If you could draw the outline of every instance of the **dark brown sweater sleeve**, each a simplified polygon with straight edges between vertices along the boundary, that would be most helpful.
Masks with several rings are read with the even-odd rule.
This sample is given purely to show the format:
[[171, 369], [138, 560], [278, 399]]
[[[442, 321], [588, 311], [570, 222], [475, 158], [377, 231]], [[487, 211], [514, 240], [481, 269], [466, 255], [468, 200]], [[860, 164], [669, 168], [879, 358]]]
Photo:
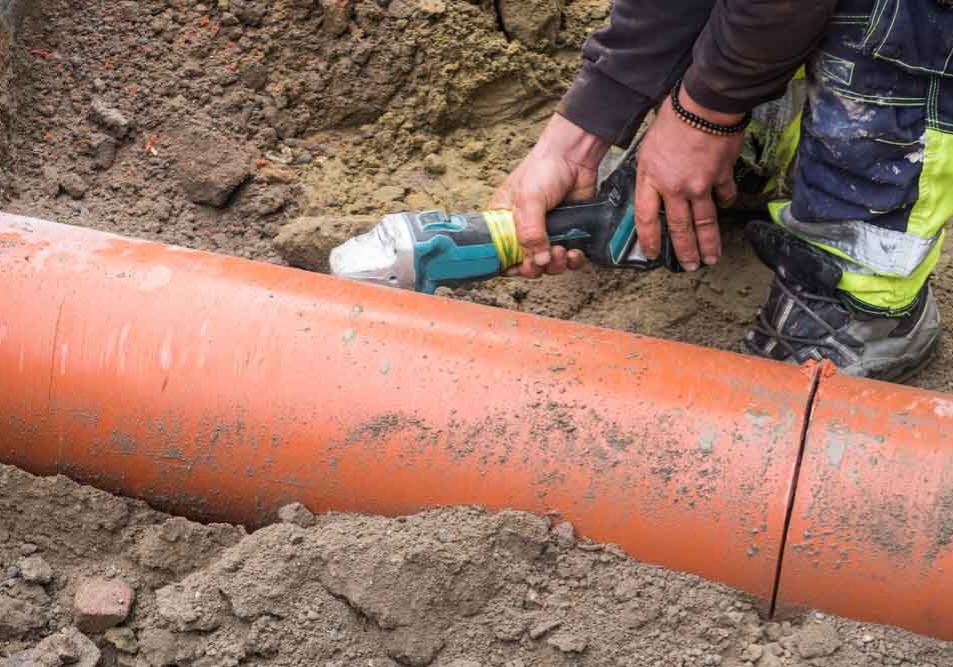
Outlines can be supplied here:
[[782, 94], [790, 78], [821, 40], [827, 22], [833, 13], [837, 0], [814, 0], [802, 3], [796, 0], [615, 0], [609, 26], [593, 34], [584, 46], [581, 70], [556, 111], [582, 128], [622, 147], [627, 145], [649, 110], [665, 96], [677, 79], [684, 75], [687, 92], [701, 105], [724, 113], [742, 113]]
[[556, 111], [584, 129], [620, 146], [627, 145], [648, 112], [684, 72], [690, 61], [692, 47], [710, 16], [715, 0], [614, 0], [609, 26], [592, 34], [583, 47], [582, 64], [578, 76]]
[[794, 0], [717, 0], [709, 21], [694, 46], [693, 61], [685, 77], [686, 90], [696, 102], [715, 111], [727, 113], [744, 113], [764, 102], [782, 95], [791, 77], [817, 46], [823, 36], [825, 27], [834, 12], [838, 0], [813, 0], [809, 2]]

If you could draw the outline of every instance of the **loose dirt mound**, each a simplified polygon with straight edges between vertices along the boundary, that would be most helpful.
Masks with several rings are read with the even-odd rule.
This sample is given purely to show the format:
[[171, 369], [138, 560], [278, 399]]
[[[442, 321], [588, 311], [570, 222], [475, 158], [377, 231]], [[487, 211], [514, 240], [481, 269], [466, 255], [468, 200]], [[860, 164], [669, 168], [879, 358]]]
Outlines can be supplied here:
[[[0, 29], [0, 204], [7, 211], [277, 262], [272, 240], [281, 225], [299, 215], [368, 215], [437, 205], [460, 210], [478, 208], [533, 141], [540, 124], [573, 75], [583, 35], [606, 19], [610, 0], [206, 0], [44, 0], [24, 25], [15, 48]], [[286, 512], [287, 521], [248, 535], [240, 527], [199, 525], [56, 478], [39, 480], [0, 466], [0, 665], [279, 665], [337, 667], [427, 664], [456, 667], [562, 665], [815, 665], [821, 667], [953, 664], [950, 645], [883, 628], [812, 615], [779, 624], [761, 622], [748, 600], [721, 587], [626, 560], [616, 549], [575, 541], [569, 528], [519, 513], [488, 514], [475, 509], [448, 509], [402, 519], [332, 515], [314, 518], [300, 508]], [[638, 275], [592, 271], [537, 282], [499, 281], [454, 293], [458, 298], [720, 347], [733, 347], [766, 289], [765, 276], [734, 230], [727, 230], [725, 263], [693, 276]], [[90, 630], [87, 615], [73, 616], [74, 597], [82, 582], [111, 591], [98, 601], [116, 606], [115, 582], [125, 581], [136, 594], [130, 617], [105, 633]], [[951, 389], [948, 351], [920, 381], [927, 387]], [[940, 303], [949, 317], [950, 279], [945, 263], [938, 278]], [[71, 627], [77, 621], [93, 641]]]
[[[816, 615], [795, 622], [763, 623], [748, 600], [721, 586], [631, 561], [616, 549], [576, 540], [570, 525], [517, 512], [487, 513], [475, 508], [446, 509], [398, 519], [330, 514], [315, 517], [299, 505], [284, 508], [281, 522], [251, 534], [231, 525], [203, 525], [155, 512], [140, 502], [121, 499], [61, 478], [37, 478], [0, 465], [0, 657], [0, 666], [70, 664], [63, 653], [87, 659], [99, 652], [102, 665], [157, 666], [271, 665], [341, 667], [400, 665], [476, 666], [614, 665], [644, 667], [689, 665], [854, 667], [858, 665], [953, 665], [953, 647], [892, 629], [862, 625]], [[87, 628], [92, 620], [74, 612], [88, 608], [80, 585], [100, 578], [99, 586], [132, 587], [133, 610], [84, 635], [71, 628], [75, 622]]]

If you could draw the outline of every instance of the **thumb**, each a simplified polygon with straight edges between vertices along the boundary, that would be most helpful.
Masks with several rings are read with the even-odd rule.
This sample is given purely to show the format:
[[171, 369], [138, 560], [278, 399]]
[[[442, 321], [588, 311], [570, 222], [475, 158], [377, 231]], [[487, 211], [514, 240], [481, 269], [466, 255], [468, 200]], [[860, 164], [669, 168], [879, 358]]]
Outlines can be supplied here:
[[548, 236], [545, 224], [545, 218], [548, 208], [545, 198], [535, 193], [530, 193], [517, 196], [515, 211], [517, 237], [526, 254], [536, 266], [543, 267], [549, 264], [552, 258]]

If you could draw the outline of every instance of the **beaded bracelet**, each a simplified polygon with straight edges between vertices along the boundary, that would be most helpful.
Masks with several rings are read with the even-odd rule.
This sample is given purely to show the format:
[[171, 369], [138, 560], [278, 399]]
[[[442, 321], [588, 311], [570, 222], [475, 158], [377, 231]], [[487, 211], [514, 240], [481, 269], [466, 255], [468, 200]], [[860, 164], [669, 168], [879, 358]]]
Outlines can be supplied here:
[[672, 107], [683, 122], [694, 128], [712, 135], [721, 136], [729, 136], [745, 130], [751, 122], [752, 115], [749, 111], [740, 122], [734, 125], [719, 125], [691, 112], [684, 108], [678, 99], [682, 83], [680, 78], [673, 88], [671, 94]]

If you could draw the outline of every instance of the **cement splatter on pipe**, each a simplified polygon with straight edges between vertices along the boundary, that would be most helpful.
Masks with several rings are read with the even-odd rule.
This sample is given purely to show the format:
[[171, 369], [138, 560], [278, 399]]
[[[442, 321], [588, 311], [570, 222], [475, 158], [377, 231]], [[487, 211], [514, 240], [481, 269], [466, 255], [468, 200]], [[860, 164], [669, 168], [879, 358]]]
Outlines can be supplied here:
[[[591, 539], [615, 543], [637, 558], [726, 583], [767, 601], [794, 604], [818, 606], [868, 620], [876, 593], [854, 596], [857, 580], [833, 574], [827, 580], [846, 589], [803, 585], [812, 566], [799, 563], [799, 521], [820, 521], [802, 506], [849, 498], [846, 476], [810, 474], [819, 436], [840, 413], [822, 410], [830, 400], [821, 374], [738, 355], [349, 282], [291, 269], [107, 235], [85, 229], [0, 214], [0, 460], [38, 474], [59, 473], [190, 516], [260, 525], [287, 501], [300, 500], [313, 509], [401, 514], [441, 505], [468, 504], [560, 513]], [[892, 401], [898, 389], [877, 383], [853, 382], [843, 392], [844, 400], [861, 395], [864, 413], [841, 425], [842, 459], [870, 469], [847, 468], [889, 507], [922, 507], [942, 485], [942, 476], [921, 491], [891, 483], [892, 451], [914, 458], [910, 430], [885, 430], [898, 406], [942, 399], [913, 389]], [[916, 545], [906, 560], [894, 561], [876, 542], [903, 521], [903, 511], [869, 517], [845, 512], [842, 521], [852, 520], [851, 567], [908, 578], [922, 608], [881, 599], [883, 620], [947, 638], [953, 634], [943, 623], [953, 603], [937, 569], [892, 570], [892, 563], [916, 564], [928, 555], [945, 567], [949, 542], [934, 535], [935, 554]], [[876, 464], [854, 452], [855, 443], [880, 437], [895, 439]], [[930, 466], [946, 469], [953, 457], [936, 439]], [[923, 440], [947, 431], [943, 408]], [[819, 385], [821, 399], [808, 425], [807, 419]], [[795, 489], [806, 434], [801, 486]], [[884, 530], [865, 529], [876, 517]]]

